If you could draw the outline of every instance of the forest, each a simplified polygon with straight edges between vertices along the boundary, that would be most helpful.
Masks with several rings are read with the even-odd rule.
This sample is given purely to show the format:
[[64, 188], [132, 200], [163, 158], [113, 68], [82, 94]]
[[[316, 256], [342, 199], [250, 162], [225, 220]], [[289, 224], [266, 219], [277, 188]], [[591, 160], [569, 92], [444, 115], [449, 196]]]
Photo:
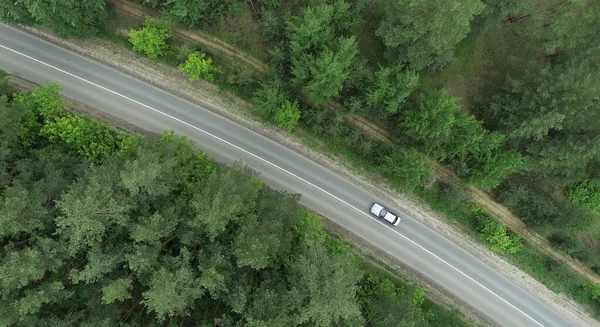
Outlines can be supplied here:
[[13, 93], [2, 72], [0, 87], [0, 277], [0, 326], [270, 326], [391, 326], [465, 326], [461, 315], [428, 301], [419, 285], [401, 283], [364, 262], [342, 241], [325, 234], [318, 215], [307, 211], [297, 204], [298, 196], [272, 191], [261, 182], [252, 170], [240, 163], [231, 167], [218, 164], [184, 138], [169, 132], [151, 137], [115, 131], [108, 126], [66, 110], [58, 85], [49, 83], [30, 93]]
[[[338, 151], [387, 178], [398, 189], [437, 199], [438, 209], [482, 216], [478, 208], [466, 209], [471, 205], [463, 189], [434, 180], [429, 158], [451, 170], [467, 184], [489, 192], [495, 200], [509, 207], [526, 225], [547, 239], [554, 248], [581, 261], [598, 274], [600, 270], [600, 47], [600, 0], [291, 0], [240, 1], [198, 0], [135, 0], [155, 12], [158, 19], [147, 19], [131, 30], [123, 40], [113, 29], [122, 19], [111, 8], [118, 0], [49, 1], [45, 2], [0, 0], [0, 21], [49, 27], [61, 36], [119, 38], [137, 52], [176, 66], [192, 80], [210, 80], [254, 103], [260, 116], [285, 130], [305, 132], [327, 144], [327, 151]], [[199, 45], [186, 43], [174, 36], [173, 27], [207, 30], [265, 61], [269, 67], [267, 74], [245, 67]], [[387, 131], [394, 144], [379, 141], [343, 119], [345, 113], [357, 115]], [[490, 244], [491, 248], [518, 249], [516, 239], [497, 227], [506, 245]], [[546, 261], [538, 268], [550, 274], [560, 264]], [[600, 285], [591, 294], [600, 304]], [[578, 282], [571, 295], [587, 287]], [[479, 233], [488, 222], [474, 226]], [[570, 278], [560, 276], [566, 284]]]

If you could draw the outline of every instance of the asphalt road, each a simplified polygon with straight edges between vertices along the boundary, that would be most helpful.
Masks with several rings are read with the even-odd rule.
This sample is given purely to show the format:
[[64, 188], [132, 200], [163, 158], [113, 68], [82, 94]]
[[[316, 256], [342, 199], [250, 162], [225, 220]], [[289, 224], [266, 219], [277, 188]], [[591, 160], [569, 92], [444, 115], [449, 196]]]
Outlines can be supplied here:
[[398, 227], [392, 227], [369, 216], [369, 208], [372, 203], [381, 201], [361, 188], [338, 175], [275, 142], [196, 105], [88, 59], [0, 23], [0, 68], [31, 81], [41, 83], [48, 80], [61, 84], [65, 95], [148, 130], [158, 132], [170, 129], [187, 136], [201, 148], [221, 162], [230, 163], [240, 159], [259, 172], [263, 180], [274, 188], [302, 194], [301, 203], [353, 232], [379, 248], [387, 252], [438, 283], [503, 326], [571, 326], [567, 321], [538, 300], [465, 251], [412, 218], [393, 208], [403, 219]]

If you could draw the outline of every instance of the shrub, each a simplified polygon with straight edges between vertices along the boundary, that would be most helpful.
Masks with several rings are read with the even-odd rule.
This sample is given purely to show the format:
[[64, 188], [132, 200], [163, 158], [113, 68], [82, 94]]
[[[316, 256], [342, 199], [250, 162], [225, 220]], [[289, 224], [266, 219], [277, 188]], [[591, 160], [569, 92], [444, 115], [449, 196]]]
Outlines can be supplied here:
[[278, 85], [268, 84], [270, 85], [265, 85], [260, 89], [254, 92], [252, 99], [252, 101], [258, 110], [261, 117], [266, 120], [271, 120], [280, 107], [286, 98], [286, 94], [280, 89]]
[[178, 69], [189, 76], [189, 81], [192, 82], [197, 80], [202, 79], [209, 81], [214, 81], [214, 74], [222, 72], [217, 68], [212, 65], [213, 62], [211, 58], [205, 59], [206, 54], [199, 52], [194, 52], [189, 54], [187, 59], [184, 64], [179, 65]]
[[62, 141], [70, 149], [87, 158], [88, 160], [97, 162], [102, 158], [109, 156], [116, 148], [116, 141], [108, 125], [96, 123], [87, 117], [81, 117], [75, 114], [71, 114], [47, 122], [42, 129], [42, 134], [46, 136], [52, 142], [57, 142]]
[[600, 284], [594, 283], [590, 283], [585, 286], [585, 287], [589, 292], [592, 298], [593, 299], [598, 302], [600, 303]]
[[287, 94], [280, 89], [278, 85], [264, 85], [263, 88], [255, 92], [253, 98], [253, 102], [258, 109], [259, 113], [263, 119], [273, 122], [280, 128], [290, 131], [297, 125], [301, 115], [298, 100], [291, 101], [287, 100]]
[[600, 188], [596, 186], [590, 185], [589, 181], [585, 180], [585, 181], [579, 183], [567, 191], [567, 196], [570, 202], [576, 205], [579, 205], [584, 207], [591, 211], [598, 213], [600, 212]]
[[517, 254], [522, 248], [522, 244], [521, 240], [518, 236], [508, 232], [506, 226], [483, 213], [482, 209], [472, 204], [471, 210], [474, 215], [476, 222], [480, 240], [488, 245], [491, 250], [498, 253], [513, 254]]
[[143, 28], [138, 30], [133, 29], [129, 31], [129, 40], [133, 47], [134, 51], [145, 53], [147, 57], [154, 59], [162, 55], [164, 55], [168, 47], [167, 40], [172, 37], [172, 35], [167, 25], [160, 21], [147, 18]]
[[289, 132], [291, 132], [297, 124], [300, 117], [299, 105], [297, 100], [290, 102], [289, 100], [285, 100], [281, 105], [279, 110], [275, 113], [274, 120], [277, 126]]

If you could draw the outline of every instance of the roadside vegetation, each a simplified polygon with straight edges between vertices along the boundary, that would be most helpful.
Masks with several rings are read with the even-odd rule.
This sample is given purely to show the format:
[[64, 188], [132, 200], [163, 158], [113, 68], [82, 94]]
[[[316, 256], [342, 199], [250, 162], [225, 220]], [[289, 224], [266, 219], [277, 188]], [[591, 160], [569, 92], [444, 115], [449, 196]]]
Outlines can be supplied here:
[[0, 71], [0, 277], [0, 326], [80, 325], [85, 326], [162, 326], [183, 325], [206, 326], [383, 326], [405, 322], [413, 326], [469, 326], [458, 311], [446, 309], [428, 300], [419, 286], [400, 282], [383, 270], [375, 269], [360, 258], [343, 241], [326, 235], [318, 216], [299, 207], [298, 196], [274, 191], [265, 186], [251, 169], [239, 163], [230, 167], [218, 164], [204, 153], [196, 151], [190, 141], [167, 132], [152, 138], [115, 131], [108, 126], [65, 110], [58, 85], [47, 84], [30, 93], [12, 93], [5, 74]]
[[[112, 11], [109, 6], [123, 1], [84, 0], [51, 14], [51, 5], [36, 7], [26, 0], [15, 7], [12, 1], [0, 0], [4, 22], [50, 26], [58, 35], [82, 37], [99, 34], [181, 69], [192, 79], [209, 79], [255, 104], [258, 115], [287, 131], [295, 131], [311, 145], [345, 158], [362, 169], [384, 176], [395, 188], [417, 194], [482, 241], [555, 291], [565, 292], [600, 314], [600, 287], [536, 251], [534, 245], [520, 239], [473, 203], [465, 189], [469, 185], [489, 192], [499, 202], [509, 207], [528, 227], [547, 239], [554, 249], [580, 261], [596, 273], [600, 272], [600, 123], [598, 107], [600, 100], [600, 47], [596, 39], [599, 34], [600, 4], [597, 0], [571, 1], [500, 1], [480, 0], [458, 1], [369, 0], [221, 1], [139, 1], [159, 20], [146, 20], [146, 24], [134, 23]], [[172, 28], [182, 27], [201, 30], [231, 43], [269, 64], [269, 71], [259, 70], [209, 48], [173, 37]], [[386, 132], [395, 143], [384, 142], [343, 118], [349, 113], [362, 118]], [[458, 186], [436, 181], [429, 159], [446, 166], [464, 181]], [[128, 37], [118, 31], [119, 26], [128, 26]]]

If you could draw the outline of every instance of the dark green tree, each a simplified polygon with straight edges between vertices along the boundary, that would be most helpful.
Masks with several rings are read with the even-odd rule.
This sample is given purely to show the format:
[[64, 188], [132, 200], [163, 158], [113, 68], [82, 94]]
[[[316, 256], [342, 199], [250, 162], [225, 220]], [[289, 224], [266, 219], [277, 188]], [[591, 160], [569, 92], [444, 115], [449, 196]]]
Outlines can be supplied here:
[[42, 25], [50, 28], [57, 34], [62, 37], [76, 36], [77, 37], [90, 37], [96, 34], [106, 18], [107, 15], [105, 1], [101, 0], [90, 0], [72, 1], [52, 0], [46, 1], [26, 0], [20, 1], [2, 0], [0, 3], [0, 20], [10, 23], [29, 25]]
[[431, 168], [423, 156], [419, 152], [412, 148], [404, 151], [399, 151], [395, 150], [389, 155], [384, 158], [384, 162], [380, 168], [381, 173], [388, 178], [393, 185], [398, 188], [409, 191], [413, 190], [424, 185], [424, 183], [431, 174]]
[[293, 84], [302, 88], [312, 102], [323, 102], [337, 96], [351, 73], [351, 68], [358, 53], [358, 47], [354, 37], [341, 36], [341, 33], [353, 25], [353, 17], [349, 12], [350, 5], [341, 0], [329, 4], [322, 4], [306, 7], [299, 16], [293, 17], [287, 21], [290, 38], [290, 47], [292, 66]]
[[404, 104], [406, 100], [418, 86], [419, 80], [419, 75], [409, 70], [404, 69], [402, 65], [394, 65], [396, 66], [382, 68], [375, 73], [374, 80], [367, 89], [366, 98], [366, 103], [370, 106], [375, 108], [381, 112], [390, 115], [398, 113]]
[[195, 219], [189, 222], [190, 227], [202, 227], [212, 240], [223, 232], [229, 223], [237, 221], [239, 217], [250, 213], [255, 206], [259, 193], [263, 186], [252, 171], [248, 167], [238, 163], [231, 169], [221, 168], [214, 172], [208, 179], [204, 188], [192, 199], [192, 204], [195, 210]]
[[386, 0], [380, 2], [383, 12], [381, 23], [376, 31], [376, 35], [381, 38], [388, 49], [387, 53], [389, 57], [408, 64], [411, 69], [418, 71], [426, 68], [431, 69], [439, 69], [451, 61], [456, 44], [465, 38], [470, 30], [470, 23], [476, 15], [482, 12], [485, 6], [480, 0], [457, 1], [437, 0], [432, 1], [416, 0]]

